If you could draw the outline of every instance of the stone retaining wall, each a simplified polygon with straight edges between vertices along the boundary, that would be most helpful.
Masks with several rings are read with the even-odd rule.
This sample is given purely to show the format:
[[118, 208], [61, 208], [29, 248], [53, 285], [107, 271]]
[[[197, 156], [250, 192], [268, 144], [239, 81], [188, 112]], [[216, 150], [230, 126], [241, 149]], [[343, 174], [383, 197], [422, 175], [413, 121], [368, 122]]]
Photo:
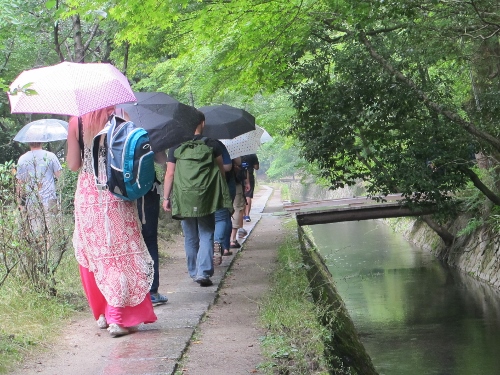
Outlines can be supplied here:
[[332, 277], [314, 243], [306, 234], [302, 227], [298, 227], [299, 238], [303, 260], [306, 266], [312, 294], [316, 304], [321, 308], [317, 309], [323, 312], [320, 318], [323, 324], [331, 333], [330, 341], [325, 343], [327, 357], [331, 365], [331, 373], [339, 373], [338, 370], [349, 368], [351, 374], [366, 375], [376, 375], [377, 373], [368, 354], [358, 337], [356, 330], [344, 304], [335, 287]]
[[[483, 227], [469, 235], [459, 236], [454, 244], [450, 247], [446, 247], [440, 238], [423, 222], [417, 219], [390, 219], [390, 225], [403, 234], [407, 240], [419, 247], [429, 251], [449, 265], [458, 269], [480, 280], [484, 281], [497, 288], [500, 288], [500, 238], [491, 228]], [[450, 226], [449, 231], [456, 235], [458, 231], [466, 226], [470, 218], [463, 216], [454, 221]]]

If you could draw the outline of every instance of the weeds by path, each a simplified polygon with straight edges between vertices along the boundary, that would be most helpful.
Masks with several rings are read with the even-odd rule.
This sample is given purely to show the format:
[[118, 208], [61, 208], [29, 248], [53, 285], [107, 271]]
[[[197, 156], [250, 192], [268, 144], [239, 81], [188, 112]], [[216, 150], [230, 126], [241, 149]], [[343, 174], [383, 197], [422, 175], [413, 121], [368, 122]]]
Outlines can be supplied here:
[[58, 293], [56, 297], [33, 290], [29, 283], [24, 283], [18, 278], [11, 278], [3, 285], [0, 295], [0, 373], [5, 373], [25, 356], [39, 350], [47, 349], [51, 343], [65, 327], [65, 323], [76, 311], [84, 309], [87, 303], [82, 290], [76, 261], [71, 254], [66, 256], [57, 273], [57, 287]]
[[323, 340], [329, 333], [319, 322], [317, 318], [317, 308], [312, 299], [309, 288], [309, 284], [302, 260], [294, 222], [287, 226], [286, 240], [278, 250], [278, 264], [272, 279], [272, 286], [268, 295], [264, 300], [261, 312], [261, 322], [267, 332], [261, 340], [262, 349], [267, 361], [260, 366], [261, 370], [268, 374], [328, 374], [324, 350]]

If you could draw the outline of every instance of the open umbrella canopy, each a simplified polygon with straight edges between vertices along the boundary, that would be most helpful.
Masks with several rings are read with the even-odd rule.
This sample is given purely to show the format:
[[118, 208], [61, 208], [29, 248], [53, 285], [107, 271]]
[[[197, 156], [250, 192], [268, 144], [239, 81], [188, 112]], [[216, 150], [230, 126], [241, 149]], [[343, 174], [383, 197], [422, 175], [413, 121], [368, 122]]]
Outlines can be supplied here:
[[9, 99], [12, 113], [46, 113], [63, 115], [78, 116], [103, 108], [127, 102], [135, 101], [136, 99], [126, 77], [120, 71], [110, 64], [104, 63], [78, 63], [64, 62], [60, 64], [24, 71], [10, 85]]
[[263, 133], [261, 137], [260, 142], [261, 144], [266, 143], [272, 140], [274, 138], [264, 129], [263, 128]]
[[251, 154], [255, 154], [260, 146], [261, 142], [261, 138], [264, 132], [264, 129], [256, 125], [256, 129], [249, 132], [243, 134], [232, 139], [221, 139], [221, 141], [226, 147], [230, 155], [231, 159], [242, 156]]
[[127, 112], [133, 122], [148, 131], [153, 151], [157, 152], [162, 151], [183, 142], [193, 138], [194, 132], [198, 123], [197, 111], [194, 107], [184, 104], [164, 93], [158, 92], [134, 92], [138, 102], [116, 106]]
[[238, 108], [227, 105], [214, 105], [199, 108], [199, 110], [205, 114], [205, 127], [203, 131], [203, 135], [211, 138], [222, 139], [231, 139], [250, 131], [255, 130], [255, 117], [246, 111]]
[[68, 127], [68, 123], [62, 120], [54, 119], [41, 119], [28, 123], [18, 132], [14, 138], [14, 141], [25, 143], [35, 142], [39, 142], [43, 143], [63, 140], [67, 139], [68, 133], [67, 129]]

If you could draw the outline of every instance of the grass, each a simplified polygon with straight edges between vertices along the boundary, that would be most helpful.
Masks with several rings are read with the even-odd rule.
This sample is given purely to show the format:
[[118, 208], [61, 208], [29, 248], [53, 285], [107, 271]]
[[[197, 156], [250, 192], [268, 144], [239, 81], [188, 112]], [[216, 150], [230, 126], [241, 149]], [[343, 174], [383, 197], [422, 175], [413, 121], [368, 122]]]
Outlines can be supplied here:
[[261, 345], [263, 353], [267, 360], [258, 367], [267, 374], [328, 374], [324, 350], [323, 339], [329, 335], [326, 329], [319, 323], [317, 307], [314, 303], [310, 293], [308, 280], [301, 257], [298, 239], [291, 225], [286, 228], [287, 232], [286, 239], [278, 250], [278, 264], [272, 278], [272, 288], [264, 300], [261, 310], [261, 323], [267, 331], [265, 336], [261, 338]]
[[2, 287], [0, 295], [0, 373], [5, 373], [25, 356], [40, 350], [46, 350], [65, 326], [64, 321], [68, 319], [77, 311], [83, 309], [87, 303], [82, 290], [76, 261], [72, 253], [67, 253], [64, 260], [57, 273], [57, 287], [58, 293], [57, 297], [35, 291], [23, 280], [16, 277], [10, 277]]

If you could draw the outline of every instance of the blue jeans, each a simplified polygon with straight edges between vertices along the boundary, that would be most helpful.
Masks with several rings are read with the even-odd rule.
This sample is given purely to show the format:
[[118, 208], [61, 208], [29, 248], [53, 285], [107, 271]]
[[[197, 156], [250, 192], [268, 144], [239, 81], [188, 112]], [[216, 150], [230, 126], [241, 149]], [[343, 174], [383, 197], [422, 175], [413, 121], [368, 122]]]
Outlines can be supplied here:
[[[215, 223], [214, 242], [218, 242], [222, 245], [223, 249], [229, 249], [230, 238], [227, 234], [228, 233], [227, 229], [228, 227], [232, 229], [232, 224], [229, 210], [226, 208], [216, 210], [215, 215]], [[231, 231], [229, 231], [229, 236], [230, 236]]]
[[[144, 210], [144, 215], [146, 222], [142, 224], [142, 233], [145, 243], [154, 262], [154, 276], [152, 285], [150, 289], [150, 293], [157, 293], [159, 286], [159, 264], [158, 241], [157, 242], [158, 234], [158, 224], [160, 201], [160, 197], [156, 190], [149, 191], [144, 197], [137, 200], [138, 211], [141, 222], [143, 218], [143, 208]], [[143, 205], [143, 200], [144, 202], [144, 208]]]
[[215, 225], [215, 215], [211, 214], [206, 216], [194, 218], [186, 218], [181, 221], [185, 239], [185, 248], [188, 272], [193, 279], [200, 278], [207, 278], [212, 276], [214, 272], [213, 257], [213, 248]]

